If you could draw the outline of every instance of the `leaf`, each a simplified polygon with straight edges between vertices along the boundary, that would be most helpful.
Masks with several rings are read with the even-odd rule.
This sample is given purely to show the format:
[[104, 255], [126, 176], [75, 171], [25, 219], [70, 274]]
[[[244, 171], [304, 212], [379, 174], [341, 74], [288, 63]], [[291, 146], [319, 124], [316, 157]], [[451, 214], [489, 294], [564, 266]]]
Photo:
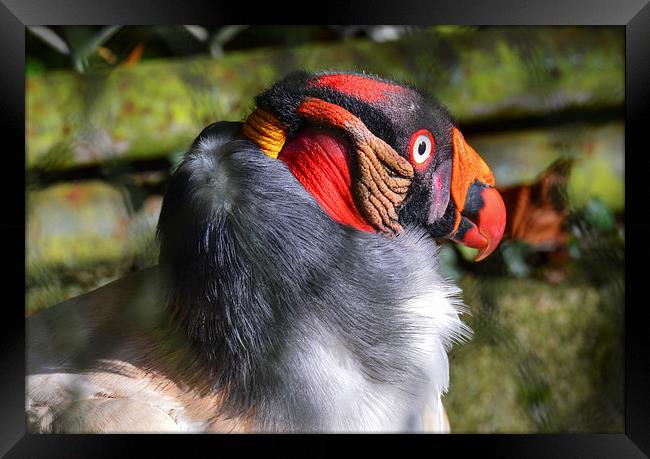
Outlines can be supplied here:
[[124, 61], [125, 66], [132, 66], [138, 63], [141, 58], [145, 48], [145, 42], [139, 42], [132, 50]]
[[507, 222], [504, 239], [512, 239], [525, 242], [539, 248], [543, 247], [552, 249], [565, 244], [568, 236], [565, 230], [565, 224], [568, 214], [567, 183], [573, 163], [572, 159], [561, 158], [549, 166], [532, 184], [518, 185], [499, 189], [506, 207]]
[[60, 53], [64, 55], [70, 55], [70, 49], [67, 43], [55, 32], [51, 29], [47, 27], [41, 26], [30, 26], [26, 28], [31, 32], [31, 33], [39, 38], [51, 47]]
[[215, 33], [210, 41], [210, 51], [213, 57], [219, 57], [223, 55], [223, 47], [226, 43], [230, 41], [236, 36], [243, 31], [250, 27], [249, 25], [229, 25], [221, 28]]
[[99, 32], [84, 40], [79, 42], [79, 46], [73, 49], [73, 66], [78, 72], [83, 73], [86, 69], [88, 65], [88, 60], [95, 52], [122, 28], [122, 26], [106, 26], [99, 30]]

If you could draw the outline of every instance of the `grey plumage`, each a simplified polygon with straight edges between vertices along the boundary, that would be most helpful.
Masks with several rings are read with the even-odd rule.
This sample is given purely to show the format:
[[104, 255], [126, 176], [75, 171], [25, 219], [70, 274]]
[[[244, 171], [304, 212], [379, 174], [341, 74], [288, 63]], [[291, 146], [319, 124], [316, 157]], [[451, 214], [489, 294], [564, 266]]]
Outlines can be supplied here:
[[[425, 411], [441, 416], [439, 400], [447, 385], [447, 350], [468, 331], [458, 317], [462, 309], [457, 290], [438, 275], [435, 241], [421, 228], [410, 227], [393, 239], [349, 228], [332, 220], [294, 177], [284, 163], [265, 156], [252, 143], [239, 137], [237, 123], [216, 123], [201, 134], [169, 182], [159, 222], [161, 249], [160, 266], [58, 306], [27, 320], [29, 364], [27, 410], [32, 431], [84, 430], [91, 416], [109, 418], [117, 413], [104, 407], [111, 399], [130, 400], [148, 407], [150, 419], [159, 419], [160, 431], [177, 424], [180, 430], [319, 431], [416, 431], [425, 429]], [[65, 409], [79, 409], [79, 400], [93, 400], [91, 408], [72, 416]], [[108, 422], [94, 430], [115, 431], [131, 424]]]

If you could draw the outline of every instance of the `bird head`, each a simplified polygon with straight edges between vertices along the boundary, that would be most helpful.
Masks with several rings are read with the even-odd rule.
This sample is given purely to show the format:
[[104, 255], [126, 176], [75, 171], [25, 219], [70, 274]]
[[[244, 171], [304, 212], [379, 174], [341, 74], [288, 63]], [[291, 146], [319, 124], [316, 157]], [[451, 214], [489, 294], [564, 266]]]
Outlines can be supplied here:
[[255, 98], [257, 107], [243, 124], [242, 133], [266, 154], [285, 162], [295, 176], [333, 219], [361, 230], [378, 232], [388, 236], [396, 235], [407, 225], [421, 225], [436, 239], [449, 239], [479, 250], [476, 260], [484, 259], [496, 248], [504, 232], [506, 216], [503, 200], [495, 188], [494, 176], [486, 163], [467, 142], [446, 111], [440, 104], [413, 88], [366, 74], [294, 72]]

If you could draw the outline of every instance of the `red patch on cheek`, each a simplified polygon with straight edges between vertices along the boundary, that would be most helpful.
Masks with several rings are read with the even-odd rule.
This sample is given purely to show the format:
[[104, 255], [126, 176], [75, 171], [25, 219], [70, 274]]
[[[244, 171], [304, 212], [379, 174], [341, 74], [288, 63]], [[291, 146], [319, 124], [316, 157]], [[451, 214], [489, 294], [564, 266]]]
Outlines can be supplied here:
[[326, 75], [316, 78], [311, 84], [318, 87], [327, 87], [362, 100], [369, 102], [377, 102], [384, 98], [387, 94], [404, 92], [404, 88], [396, 85], [375, 80], [365, 77], [357, 75], [333, 74], [335, 75]]
[[364, 231], [374, 232], [373, 228], [364, 219], [357, 208], [351, 191], [352, 185], [352, 180], [350, 171], [351, 163], [348, 146], [344, 139], [330, 132], [307, 129], [303, 133], [288, 142], [278, 156], [288, 167], [309, 193], [313, 195], [322, 208], [336, 221]]

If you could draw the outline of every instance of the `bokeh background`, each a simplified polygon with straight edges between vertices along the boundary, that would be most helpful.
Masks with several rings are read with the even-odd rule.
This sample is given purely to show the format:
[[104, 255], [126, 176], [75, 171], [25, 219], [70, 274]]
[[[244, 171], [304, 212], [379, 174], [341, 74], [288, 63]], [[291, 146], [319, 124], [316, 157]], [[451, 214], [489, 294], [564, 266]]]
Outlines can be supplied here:
[[242, 120], [253, 108], [253, 96], [293, 69], [361, 70], [414, 84], [435, 96], [449, 108], [469, 143], [487, 160], [508, 203], [509, 221], [503, 244], [485, 262], [473, 263], [473, 252], [449, 243], [441, 255], [445, 274], [458, 282], [471, 312], [465, 319], [475, 332], [472, 340], [452, 350], [450, 391], [444, 399], [453, 432], [623, 432], [624, 159], [624, 29], [620, 27], [564, 27], [254, 26], [118, 27], [28, 27], [26, 39], [26, 173], [27, 177], [26, 316], [157, 262], [157, 248], [154, 233], [164, 188], [171, 172], [202, 127], [217, 120]]

